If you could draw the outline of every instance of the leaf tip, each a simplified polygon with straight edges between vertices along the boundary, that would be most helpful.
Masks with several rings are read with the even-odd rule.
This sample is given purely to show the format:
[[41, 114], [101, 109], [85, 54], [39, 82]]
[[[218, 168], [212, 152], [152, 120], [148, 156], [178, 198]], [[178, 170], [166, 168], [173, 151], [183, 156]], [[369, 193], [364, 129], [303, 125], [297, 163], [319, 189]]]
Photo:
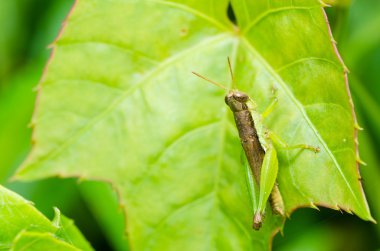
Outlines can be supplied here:
[[52, 221], [53, 226], [55, 226], [57, 228], [61, 227], [60, 226], [61, 213], [59, 209], [56, 207], [52, 208], [54, 209], [54, 217]]
[[355, 121], [354, 128], [361, 131], [365, 130], [356, 122]]
[[320, 210], [316, 205], [315, 203], [311, 202], [310, 201], [309, 207], [317, 210], [320, 211]]
[[358, 155], [356, 158], [356, 162], [360, 164], [360, 165], [367, 166], [367, 163], [365, 162], [361, 159], [360, 158]]
[[27, 128], [34, 128], [36, 124], [36, 122], [33, 118], [27, 125]]
[[343, 65], [343, 70], [345, 74], [349, 74], [350, 72], [350, 71], [346, 65], [344, 63]]
[[373, 222], [371, 223], [377, 224], [377, 222], [370, 214], [370, 218], [369, 216], [368, 221]]
[[35, 86], [32, 90], [33, 92], [37, 92], [41, 90], [41, 85], [39, 84]]
[[330, 7], [332, 6], [328, 4], [321, 0], [320, 1], [320, 3], [324, 9], [326, 7]]
[[359, 143], [357, 136], [354, 140], [355, 143], [358, 147]]
[[342, 211], [338, 204], [336, 204], [330, 208], [334, 210], [340, 211], [342, 212]]
[[85, 176], [78, 176], [77, 179], [77, 183], [79, 184], [87, 180]]
[[47, 49], [53, 49], [56, 44], [56, 41], [53, 41], [53, 42], [47, 45]]

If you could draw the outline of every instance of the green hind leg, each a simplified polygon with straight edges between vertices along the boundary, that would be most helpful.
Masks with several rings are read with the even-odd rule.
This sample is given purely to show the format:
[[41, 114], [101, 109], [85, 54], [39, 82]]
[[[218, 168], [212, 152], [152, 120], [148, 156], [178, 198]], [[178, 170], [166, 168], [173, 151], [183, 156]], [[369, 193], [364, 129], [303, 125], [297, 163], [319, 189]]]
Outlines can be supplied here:
[[290, 145], [288, 144], [282, 139], [277, 135], [275, 133], [271, 132], [267, 131], [269, 132], [266, 132], [267, 136], [268, 137], [272, 140], [275, 145], [287, 150], [298, 149], [303, 149], [310, 150], [316, 153], [320, 152], [320, 148], [306, 144], [300, 144]]

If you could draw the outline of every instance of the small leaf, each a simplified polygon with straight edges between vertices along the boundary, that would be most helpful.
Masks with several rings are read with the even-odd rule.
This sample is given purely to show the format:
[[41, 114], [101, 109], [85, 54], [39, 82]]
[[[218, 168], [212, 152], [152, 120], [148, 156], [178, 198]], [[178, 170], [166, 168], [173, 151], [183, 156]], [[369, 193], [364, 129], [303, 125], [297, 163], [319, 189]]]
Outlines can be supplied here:
[[338, 55], [326, 22], [324, 10], [318, 0], [296, 1], [291, 5], [276, 1], [232, 1], [238, 25], [234, 26], [226, 19], [227, 1], [160, 1], [85, 0], [77, 2], [64, 30], [54, 46], [54, 54], [40, 85], [38, 108], [33, 119], [35, 145], [31, 154], [17, 175], [18, 179], [29, 180], [53, 176], [86, 178], [109, 181], [119, 191], [121, 204], [125, 207], [131, 247], [137, 250], [235, 250], [268, 249], [272, 236], [284, 222], [280, 219], [272, 217], [269, 209], [262, 230], [255, 232], [251, 229], [252, 213], [244, 179], [245, 175], [239, 159], [241, 147], [231, 113], [223, 102], [225, 92], [203, 82], [190, 73], [195, 71], [224, 84], [228, 80], [226, 57], [231, 57], [239, 89], [250, 94], [262, 111], [270, 102], [273, 88], [277, 89], [279, 103], [265, 122], [266, 126], [290, 144], [304, 143], [320, 147], [321, 153], [300, 150], [286, 151], [278, 150], [279, 164], [278, 182], [288, 215], [297, 207], [321, 205], [354, 213], [367, 220], [372, 219], [358, 178], [355, 119], [346, 81], [346, 70]]
[[64, 251], [79, 251], [81, 250], [67, 243], [56, 238], [53, 234], [49, 233], [22, 231], [16, 238], [13, 246], [11, 250], [14, 251], [22, 250], [35, 251], [47, 250]]
[[79, 230], [74, 224], [74, 221], [62, 215], [61, 214], [60, 218], [58, 231], [55, 233], [56, 237], [66, 241], [68, 243], [80, 249], [81, 250], [92, 250], [92, 248]]
[[24, 199], [18, 195], [0, 186], [0, 249], [10, 250], [80, 250], [93, 250], [74, 225], [68, 226], [70, 221], [66, 218], [62, 216], [56, 215], [55, 221], [51, 222], [32, 206], [31, 202]]

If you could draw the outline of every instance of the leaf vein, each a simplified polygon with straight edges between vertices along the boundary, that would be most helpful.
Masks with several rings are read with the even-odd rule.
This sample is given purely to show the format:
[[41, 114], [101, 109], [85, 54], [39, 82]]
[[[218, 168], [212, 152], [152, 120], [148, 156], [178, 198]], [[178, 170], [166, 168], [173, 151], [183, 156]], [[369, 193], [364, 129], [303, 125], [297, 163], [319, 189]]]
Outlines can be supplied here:
[[134, 188], [131, 193], [138, 189], [139, 186], [144, 182], [152, 175], [154, 171], [153, 168], [156, 167], [158, 168], [157, 163], [165, 156], [168, 151], [183, 140], [187, 139], [189, 137], [194, 136], [194, 134], [198, 133], [202, 130], [207, 130], [216, 125], [220, 123], [218, 120], [217, 122], [213, 122], [190, 129], [192, 130], [188, 130], [183, 134], [182, 134], [173, 140], [166, 146], [164, 148], [157, 156], [154, 161], [148, 166], [151, 168], [147, 168], [141, 178], [134, 181]]
[[263, 20], [271, 14], [272, 14], [285, 11], [300, 10], [308, 11], [311, 9], [318, 7], [320, 7], [320, 5], [312, 7], [308, 7], [292, 6], [284, 7], [273, 9], [268, 10], [257, 16], [254, 20], [247, 24], [242, 33], [245, 34], [249, 31], [257, 24]]
[[123, 44], [112, 41], [99, 41], [92, 40], [87, 41], [83, 40], [84, 41], [78, 40], [70, 40], [68, 41], [62, 40], [58, 42], [57, 41], [57, 46], [62, 47], [72, 46], [79, 45], [94, 44], [117, 48], [117, 49], [133, 55], [137, 55], [152, 63], [156, 65], [160, 62], [159, 61], [137, 50], [135, 50], [124, 45]]
[[155, 0], [151, 2], [153, 2], [158, 3], [164, 5], [175, 7], [175, 8], [183, 10], [183, 11], [191, 13], [205, 20], [219, 28], [226, 31], [229, 29], [224, 25], [213, 18], [209, 17], [211, 16], [206, 15], [199, 11], [186, 5], [172, 2], [163, 1], [157, 0]]
[[74, 84], [71, 82], [76, 82], [76, 84], [81, 83], [81, 84], [98, 85], [104, 87], [120, 92], [124, 92], [126, 90], [122, 88], [117, 86], [108, 84], [108, 83], [96, 80], [85, 79], [73, 78], [74, 79], [67, 78], [65, 79], [64, 78], [57, 80], [53, 80], [45, 81], [44, 84], [44, 89], [46, 89], [48, 87], [56, 85], [65, 85]]
[[298, 59], [294, 61], [284, 65], [275, 70], [278, 73], [282, 71], [295, 65], [309, 61], [323, 61], [329, 63], [334, 66], [335, 66], [339, 69], [343, 70], [343, 69], [340, 64], [338, 64], [335, 62], [331, 60], [325, 58], [315, 57], [308, 57], [304, 58]]
[[191, 202], [187, 202], [181, 205], [174, 210], [172, 211], [158, 222], [153, 228], [155, 230], [154, 233], [150, 236], [149, 241], [147, 244], [147, 246], [154, 240], [155, 236], [157, 236], [160, 231], [160, 230], [169, 219], [174, 216], [193, 206], [195, 206], [205, 201], [207, 201], [208, 197], [212, 197], [212, 193], [208, 193], [192, 200]]
[[90, 121], [71, 136], [67, 137], [65, 141], [61, 145], [61, 146], [53, 150], [38, 160], [41, 162], [41, 163], [54, 157], [58, 155], [79, 138], [90, 128], [100, 121], [105, 117], [110, 114], [115, 107], [122, 103], [125, 98], [136, 90], [158, 74], [164, 69], [172, 65], [177, 61], [183, 58], [185, 55], [193, 53], [193, 51], [205, 47], [209, 46], [222, 40], [227, 37], [227, 33], [221, 33], [221, 34], [208, 38], [197, 44], [180, 52], [168, 58], [151, 71], [146, 74], [139, 82], [121, 94], [120, 97], [115, 99], [115, 101], [108, 106], [101, 112], [96, 116], [90, 120]]
[[328, 102], [318, 102], [320, 103], [316, 103], [306, 104], [302, 106], [305, 108], [316, 107], [320, 106], [320, 107], [324, 106], [337, 107], [341, 108], [341, 111], [345, 111], [343, 112], [349, 117], [351, 117], [351, 113], [347, 111], [348, 110], [344, 108], [341, 104]]

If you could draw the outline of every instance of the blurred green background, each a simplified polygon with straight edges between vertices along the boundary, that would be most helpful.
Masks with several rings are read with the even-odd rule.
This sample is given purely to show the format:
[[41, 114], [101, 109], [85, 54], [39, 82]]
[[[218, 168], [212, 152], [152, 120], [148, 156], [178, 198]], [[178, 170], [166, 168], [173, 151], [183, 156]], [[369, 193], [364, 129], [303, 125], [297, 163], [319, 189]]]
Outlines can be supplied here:
[[[0, 5], [0, 179], [2, 184], [35, 203], [36, 207], [51, 219], [53, 215], [53, 207], [57, 206], [65, 215], [75, 220], [77, 225], [96, 250], [128, 250], [128, 242], [124, 234], [124, 217], [118, 205], [116, 195], [108, 184], [70, 179], [52, 179], [29, 183], [9, 182], [9, 177], [22, 162], [31, 148], [31, 130], [28, 126], [33, 112], [36, 95], [35, 88], [42, 74], [44, 66], [47, 62], [50, 52], [48, 48], [58, 34], [64, 20], [75, 0], [57, 0], [53, 1], [37, 0], [1, 0]], [[377, 186], [380, 179], [380, 158], [378, 154], [380, 143], [380, 0], [358, 0], [351, 3], [343, 0], [340, 6], [327, 9], [331, 26], [341, 54], [350, 72], [350, 85], [360, 125], [366, 129], [359, 134], [361, 158], [369, 165], [361, 167], [363, 182], [372, 213], [376, 220], [380, 221], [380, 197]], [[273, 250], [288, 251], [335, 251], [380, 250], [380, 226], [362, 221], [355, 216], [327, 209], [316, 210], [310, 209], [302, 209], [295, 212], [285, 225], [284, 236], [276, 235], [273, 245]]]

